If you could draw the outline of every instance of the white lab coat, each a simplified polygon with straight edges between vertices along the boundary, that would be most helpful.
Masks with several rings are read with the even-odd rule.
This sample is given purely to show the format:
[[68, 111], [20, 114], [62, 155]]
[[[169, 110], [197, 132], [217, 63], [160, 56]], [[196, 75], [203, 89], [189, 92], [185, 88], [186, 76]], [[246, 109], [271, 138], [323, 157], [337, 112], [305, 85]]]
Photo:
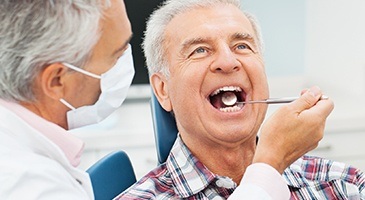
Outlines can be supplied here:
[[35, 200], [40, 200], [44, 199], [49, 200], [69, 200], [94, 199], [90, 178], [87, 173], [72, 166], [67, 159], [61, 149], [36, 130], [27, 124], [19, 117], [4, 107], [0, 106], [0, 200], [16, 200], [20, 199]]

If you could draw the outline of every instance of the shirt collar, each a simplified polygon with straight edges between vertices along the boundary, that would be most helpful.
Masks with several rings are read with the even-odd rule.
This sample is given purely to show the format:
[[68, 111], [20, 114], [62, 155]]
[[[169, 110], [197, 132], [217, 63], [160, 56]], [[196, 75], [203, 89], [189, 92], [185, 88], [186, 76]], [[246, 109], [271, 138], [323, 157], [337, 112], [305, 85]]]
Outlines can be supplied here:
[[70, 134], [66, 130], [59, 126], [55, 124], [48, 121], [32, 112], [27, 109], [19, 104], [7, 101], [0, 99], [0, 105], [1, 105], [10, 110], [20, 117], [23, 120], [38, 131], [55, 144], [63, 151], [72, 166], [77, 167], [80, 163], [81, 156], [84, 146], [84, 142], [78, 138]]
[[182, 198], [186, 198], [194, 195], [203, 190], [218, 177], [210, 171], [193, 155], [191, 153], [187, 147], [180, 138], [179, 134], [177, 138], [174, 145], [166, 162], [167, 169], [171, 172], [171, 178], [175, 185], [175, 192]]

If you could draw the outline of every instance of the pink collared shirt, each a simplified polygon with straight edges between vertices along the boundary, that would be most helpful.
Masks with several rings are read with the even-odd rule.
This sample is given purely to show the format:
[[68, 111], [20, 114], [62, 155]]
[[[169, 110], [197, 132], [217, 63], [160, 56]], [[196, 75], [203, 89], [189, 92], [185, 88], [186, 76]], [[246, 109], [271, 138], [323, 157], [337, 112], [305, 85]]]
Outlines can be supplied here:
[[69, 133], [61, 127], [53, 123], [48, 121], [32, 112], [19, 104], [7, 101], [0, 99], [0, 105], [1, 105], [13, 112], [21, 118], [27, 123], [34, 128], [59, 147], [64, 153], [72, 166], [77, 167], [80, 163], [81, 155], [83, 151], [84, 146], [84, 142], [78, 138]]

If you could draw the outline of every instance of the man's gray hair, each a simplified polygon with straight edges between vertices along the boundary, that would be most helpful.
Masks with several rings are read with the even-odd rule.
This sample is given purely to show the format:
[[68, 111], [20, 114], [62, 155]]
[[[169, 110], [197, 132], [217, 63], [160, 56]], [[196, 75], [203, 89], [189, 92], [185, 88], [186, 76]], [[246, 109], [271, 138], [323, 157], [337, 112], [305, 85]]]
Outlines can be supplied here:
[[[145, 37], [142, 45], [146, 59], [146, 63], [150, 75], [157, 72], [161, 72], [163, 74], [167, 77], [169, 77], [169, 70], [165, 54], [164, 44], [165, 40], [165, 29], [168, 24], [175, 16], [184, 12], [190, 9], [200, 7], [208, 7], [213, 6], [219, 4], [230, 4], [235, 6], [240, 9], [240, 0], [167, 0], [156, 10], [155, 10], [148, 20], [145, 33]], [[257, 44], [259, 49], [259, 53], [262, 53], [263, 49], [263, 44], [261, 36], [260, 28], [255, 18], [251, 14], [244, 12], [244, 13], [249, 20], [255, 32], [257, 39], [258, 39]]]
[[103, 9], [110, 4], [101, 0], [39, 0], [35, 1], [3, 0], [0, 5], [0, 98], [12, 101], [35, 101], [35, 95], [33, 89], [34, 80], [42, 69], [50, 64], [60, 62], [67, 62], [76, 66], [82, 66], [89, 59], [92, 49], [100, 37], [99, 21], [102, 16]]

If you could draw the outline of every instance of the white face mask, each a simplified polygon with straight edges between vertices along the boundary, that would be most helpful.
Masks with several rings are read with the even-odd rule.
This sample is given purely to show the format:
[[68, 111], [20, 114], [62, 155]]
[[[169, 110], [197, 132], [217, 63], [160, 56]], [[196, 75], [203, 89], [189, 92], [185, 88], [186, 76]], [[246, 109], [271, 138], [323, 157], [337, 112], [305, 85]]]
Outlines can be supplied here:
[[66, 63], [62, 63], [66, 66], [74, 70], [89, 76], [100, 79], [101, 89], [101, 93], [97, 102], [93, 105], [88, 105], [76, 108], [63, 99], [59, 100], [70, 109], [67, 113], [68, 128], [73, 129], [88, 125], [94, 124], [100, 122], [114, 112], [117, 108], [121, 106], [126, 97], [134, 75], [134, 69], [132, 53], [130, 44], [128, 48], [124, 53], [118, 60], [116, 64], [110, 69], [105, 73], [100, 76], [89, 72], [82, 69]]

